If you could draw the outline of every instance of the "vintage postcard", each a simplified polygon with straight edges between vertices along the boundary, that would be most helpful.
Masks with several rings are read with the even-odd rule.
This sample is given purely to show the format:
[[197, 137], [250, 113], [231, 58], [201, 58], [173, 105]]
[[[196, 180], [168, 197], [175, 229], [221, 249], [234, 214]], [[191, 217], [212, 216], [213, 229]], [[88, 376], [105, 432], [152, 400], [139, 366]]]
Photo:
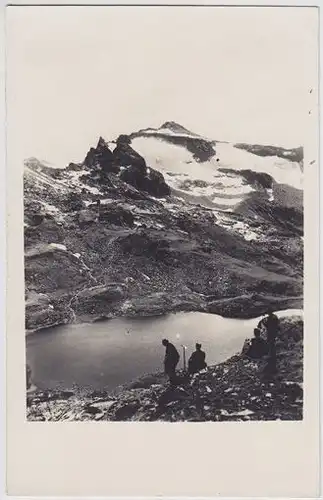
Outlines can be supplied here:
[[[64, 495], [313, 496], [318, 492], [318, 117], [318, 8], [140, 6], [9, 6], [6, 15], [7, 37], [8, 304], [7, 333], [8, 359], [8, 489], [15, 495]], [[135, 463], [125, 482], [121, 472], [131, 466], [130, 455]], [[147, 460], [147, 480], [139, 470]], [[47, 470], [47, 481], [38, 479]]]

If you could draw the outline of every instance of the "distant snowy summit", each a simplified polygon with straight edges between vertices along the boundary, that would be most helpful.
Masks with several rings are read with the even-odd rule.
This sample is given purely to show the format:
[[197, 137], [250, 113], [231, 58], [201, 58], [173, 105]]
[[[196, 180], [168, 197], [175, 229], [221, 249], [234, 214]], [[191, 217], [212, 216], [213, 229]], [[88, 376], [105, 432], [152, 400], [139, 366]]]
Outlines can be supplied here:
[[214, 206], [229, 210], [243, 200], [245, 195], [260, 188], [266, 189], [270, 200], [273, 195], [272, 191], [275, 184], [283, 184], [300, 190], [303, 186], [303, 148], [285, 149], [280, 147], [243, 144], [238, 144], [215, 140], [198, 135], [179, 124], [171, 121], [166, 122], [157, 129], [151, 128], [143, 129], [130, 135], [132, 147], [144, 157], [147, 163], [164, 175], [166, 181], [180, 196], [189, 197], [192, 202], [197, 201], [210, 207]]

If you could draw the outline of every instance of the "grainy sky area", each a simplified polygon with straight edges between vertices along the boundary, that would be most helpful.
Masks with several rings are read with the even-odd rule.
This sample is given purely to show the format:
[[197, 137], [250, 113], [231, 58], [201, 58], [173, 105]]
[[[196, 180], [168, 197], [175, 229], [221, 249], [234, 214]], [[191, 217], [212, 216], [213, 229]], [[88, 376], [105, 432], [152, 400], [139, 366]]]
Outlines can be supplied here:
[[288, 147], [302, 145], [309, 103], [308, 96], [313, 79], [317, 42], [317, 8], [273, 8], [101, 7], [12, 7], [7, 9], [7, 86], [9, 131], [22, 158], [34, 156], [61, 166], [71, 161], [80, 161], [101, 134], [108, 140], [124, 133], [151, 126], [160, 126], [165, 120], [173, 120], [196, 132], [215, 139], [282, 145]]

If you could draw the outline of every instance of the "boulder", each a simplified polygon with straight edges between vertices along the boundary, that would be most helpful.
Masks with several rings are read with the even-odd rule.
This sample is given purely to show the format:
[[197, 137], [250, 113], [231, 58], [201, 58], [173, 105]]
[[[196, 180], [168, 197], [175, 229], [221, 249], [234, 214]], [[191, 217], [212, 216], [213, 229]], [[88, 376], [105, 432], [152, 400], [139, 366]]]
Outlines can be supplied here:
[[157, 258], [165, 255], [169, 249], [169, 241], [158, 238], [159, 239], [155, 239], [144, 231], [134, 233], [130, 234], [125, 237], [122, 236], [117, 239], [117, 243], [118, 243], [122, 251], [127, 254], [140, 255], [144, 255], [153, 257]]
[[159, 172], [151, 168], [144, 170], [136, 165], [134, 166], [130, 166], [121, 172], [120, 177], [123, 181], [131, 185], [140, 191], [144, 191], [155, 197], [162, 197], [170, 195], [171, 191], [169, 186], [166, 183], [162, 174]]
[[101, 206], [100, 211], [99, 220], [105, 222], [119, 226], [123, 226], [132, 227], [134, 222], [134, 217], [132, 213], [124, 208], [120, 204], [116, 204], [112, 204], [106, 205]]
[[75, 313], [81, 320], [85, 317], [87, 318], [91, 317], [92, 320], [103, 316], [108, 317], [109, 314], [114, 312], [118, 309], [118, 305], [126, 296], [126, 291], [125, 286], [121, 283], [110, 283], [106, 285], [101, 285], [85, 289], [77, 293], [71, 302], [71, 306], [75, 312]]
[[40, 213], [30, 213], [27, 217], [28, 222], [30, 226], [38, 226], [42, 223], [44, 219], [44, 215]]
[[50, 303], [46, 303], [40, 299], [38, 303], [35, 300], [31, 301], [27, 301], [25, 307], [25, 328], [28, 330], [38, 330], [44, 328], [50, 327], [55, 325], [64, 324], [72, 320], [71, 312], [69, 309], [62, 307], [55, 307]]
[[138, 410], [140, 408], [140, 404], [138, 403], [130, 403], [122, 406], [118, 409], [116, 411], [114, 415], [116, 420], [120, 421], [121, 420], [127, 420], [134, 416], [134, 415]]
[[97, 220], [98, 216], [97, 212], [96, 212], [92, 210], [81, 210], [78, 214], [78, 221], [81, 226], [85, 226], [89, 225], [93, 223]]
[[[52, 218], [48, 217], [44, 215], [41, 224], [30, 226], [25, 228], [24, 232], [25, 240], [25, 247], [37, 245], [41, 242], [45, 244], [49, 244], [53, 242], [60, 243], [64, 241], [64, 231], [60, 225]], [[29, 217], [25, 215], [25, 219], [29, 220]]]

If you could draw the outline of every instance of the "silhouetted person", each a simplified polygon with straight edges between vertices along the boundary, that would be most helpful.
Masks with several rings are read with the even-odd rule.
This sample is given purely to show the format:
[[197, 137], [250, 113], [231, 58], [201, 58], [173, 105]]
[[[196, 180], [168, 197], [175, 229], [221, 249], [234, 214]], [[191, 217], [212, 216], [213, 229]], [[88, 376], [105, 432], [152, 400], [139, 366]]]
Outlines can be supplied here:
[[258, 359], [262, 357], [266, 354], [268, 353], [268, 347], [266, 342], [260, 335], [260, 329], [255, 327], [254, 332], [254, 337], [251, 341], [249, 348], [246, 353], [247, 356], [251, 358]]
[[276, 352], [275, 348], [276, 340], [278, 334], [279, 328], [279, 319], [274, 313], [272, 309], [268, 309], [268, 315], [262, 320], [262, 324], [266, 327], [267, 340], [269, 347], [269, 355], [271, 355], [271, 353], [275, 356]]
[[206, 353], [201, 350], [201, 344], [197, 343], [196, 344], [196, 349], [192, 354], [188, 362], [188, 370], [190, 374], [193, 374], [198, 372], [207, 367], [205, 360], [206, 355], [204, 354]]
[[175, 373], [176, 367], [179, 361], [180, 356], [175, 346], [166, 339], [163, 339], [162, 343], [166, 348], [164, 362], [164, 369], [169, 378], [170, 384], [173, 385], [175, 384], [175, 377], [176, 377]]

